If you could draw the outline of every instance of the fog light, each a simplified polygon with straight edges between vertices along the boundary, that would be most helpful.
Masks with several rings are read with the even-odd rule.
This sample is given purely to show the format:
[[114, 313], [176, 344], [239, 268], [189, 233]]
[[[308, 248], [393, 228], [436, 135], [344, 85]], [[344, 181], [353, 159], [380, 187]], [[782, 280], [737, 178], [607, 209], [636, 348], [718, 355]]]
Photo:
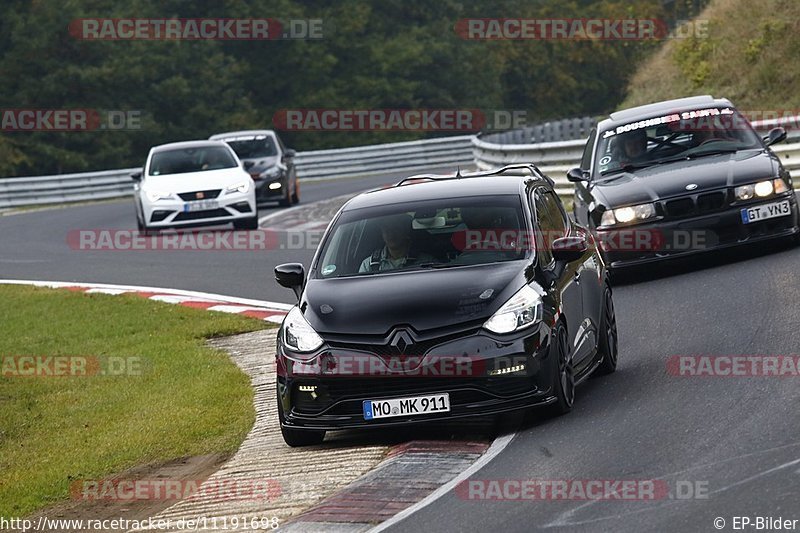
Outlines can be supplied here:
[[521, 365], [516, 365], [509, 367], [499, 369], [491, 370], [488, 375], [492, 376], [503, 375], [523, 371], [525, 370], [525, 364], [519, 364]]
[[317, 398], [317, 392], [316, 394], [317, 386], [304, 385], [300, 385], [297, 389], [301, 392], [305, 392], [309, 393], [312, 398], [315, 399]]
[[271, 190], [281, 189], [281, 183], [279, 182], [275, 182], [270, 184], [269, 184], [268, 188]]

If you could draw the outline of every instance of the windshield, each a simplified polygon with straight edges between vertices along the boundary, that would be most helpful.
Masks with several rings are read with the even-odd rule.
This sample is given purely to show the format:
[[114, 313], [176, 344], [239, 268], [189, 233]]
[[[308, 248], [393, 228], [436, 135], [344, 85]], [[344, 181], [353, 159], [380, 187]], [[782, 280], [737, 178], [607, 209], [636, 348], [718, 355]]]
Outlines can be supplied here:
[[760, 140], [747, 122], [734, 108], [708, 108], [661, 116], [622, 125], [602, 133], [595, 157], [595, 172], [601, 175], [611, 175], [627, 169], [642, 168], [670, 161], [761, 147]]
[[272, 138], [267, 136], [260, 136], [255, 138], [231, 140], [226, 141], [233, 149], [240, 159], [251, 159], [269, 157], [273, 157], [277, 155], [277, 150], [274, 142]]
[[237, 167], [237, 162], [225, 146], [206, 146], [201, 147], [167, 150], [156, 152], [152, 157], [149, 169], [149, 175], [154, 176], [198, 172]]
[[402, 270], [406, 271], [482, 264], [523, 259], [529, 251], [519, 238], [527, 230], [519, 198], [516, 194], [427, 201], [351, 210], [343, 212], [332, 229], [321, 253], [316, 277], [324, 279], [360, 275], [373, 275], [385, 272]]

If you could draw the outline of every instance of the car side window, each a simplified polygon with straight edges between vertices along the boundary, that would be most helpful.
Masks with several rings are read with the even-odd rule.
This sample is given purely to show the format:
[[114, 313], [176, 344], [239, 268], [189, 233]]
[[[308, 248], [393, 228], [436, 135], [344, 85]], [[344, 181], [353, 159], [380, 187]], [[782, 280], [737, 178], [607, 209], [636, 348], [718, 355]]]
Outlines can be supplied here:
[[589, 138], [585, 147], [584, 150], [581, 161], [580, 168], [587, 171], [590, 170], [592, 154], [597, 132], [596, 128], [593, 128], [590, 133]]
[[535, 213], [537, 224], [537, 251], [542, 261], [543, 266], [553, 263], [552, 250], [553, 241], [566, 235], [568, 225], [566, 215], [559, 201], [553, 193], [543, 188], [537, 188], [533, 195]]

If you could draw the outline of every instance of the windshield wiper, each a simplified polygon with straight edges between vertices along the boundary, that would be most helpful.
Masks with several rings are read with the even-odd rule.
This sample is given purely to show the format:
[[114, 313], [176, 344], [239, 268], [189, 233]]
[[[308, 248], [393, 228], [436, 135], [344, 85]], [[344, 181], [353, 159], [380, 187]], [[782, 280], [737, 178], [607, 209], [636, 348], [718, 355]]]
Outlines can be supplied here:
[[408, 265], [410, 266], [404, 268], [434, 269], [438, 269], [454, 267], [460, 265], [449, 262], [448, 263], [440, 262], [428, 262], [412, 265]]
[[636, 169], [649, 167], [658, 163], [658, 160], [643, 162], [635, 163], [627, 163], [619, 167], [600, 172], [602, 176], [610, 175]]
[[719, 149], [707, 151], [696, 152], [691, 154], [688, 154], [684, 157], [687, 159], [694, 159], [700, 157], [712, 155], [718, 155], [725, 154], [734, 153], [738, 152], [738, 149], [728, 148], [730, 149]]

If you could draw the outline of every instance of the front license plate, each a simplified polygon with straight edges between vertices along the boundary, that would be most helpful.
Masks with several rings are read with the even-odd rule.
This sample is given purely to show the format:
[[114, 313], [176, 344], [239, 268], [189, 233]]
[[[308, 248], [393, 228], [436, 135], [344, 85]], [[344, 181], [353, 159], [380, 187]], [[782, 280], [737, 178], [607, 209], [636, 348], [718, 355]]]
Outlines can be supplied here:
[[787, 216], [791, 214], [790, 203], [788, 200], [785, 201], [769, 204], [748, 208], [741, 209], [741, 215], [743, 223], [747, 224], [755, 222], [783, 216]]
[[184, 212], [188, 212], [208, 210], [217, 209], [219, 205], [217, 200], [199, 200], [185, 203], [183, 209]]
[[384, 400], [367, 400], [363, 402], [363, 411], [364, 419], [367, 420], [400, 416], [419, 415], [434, 413], [450, 412], [449, 394], [445, 393], [422, 396]]

